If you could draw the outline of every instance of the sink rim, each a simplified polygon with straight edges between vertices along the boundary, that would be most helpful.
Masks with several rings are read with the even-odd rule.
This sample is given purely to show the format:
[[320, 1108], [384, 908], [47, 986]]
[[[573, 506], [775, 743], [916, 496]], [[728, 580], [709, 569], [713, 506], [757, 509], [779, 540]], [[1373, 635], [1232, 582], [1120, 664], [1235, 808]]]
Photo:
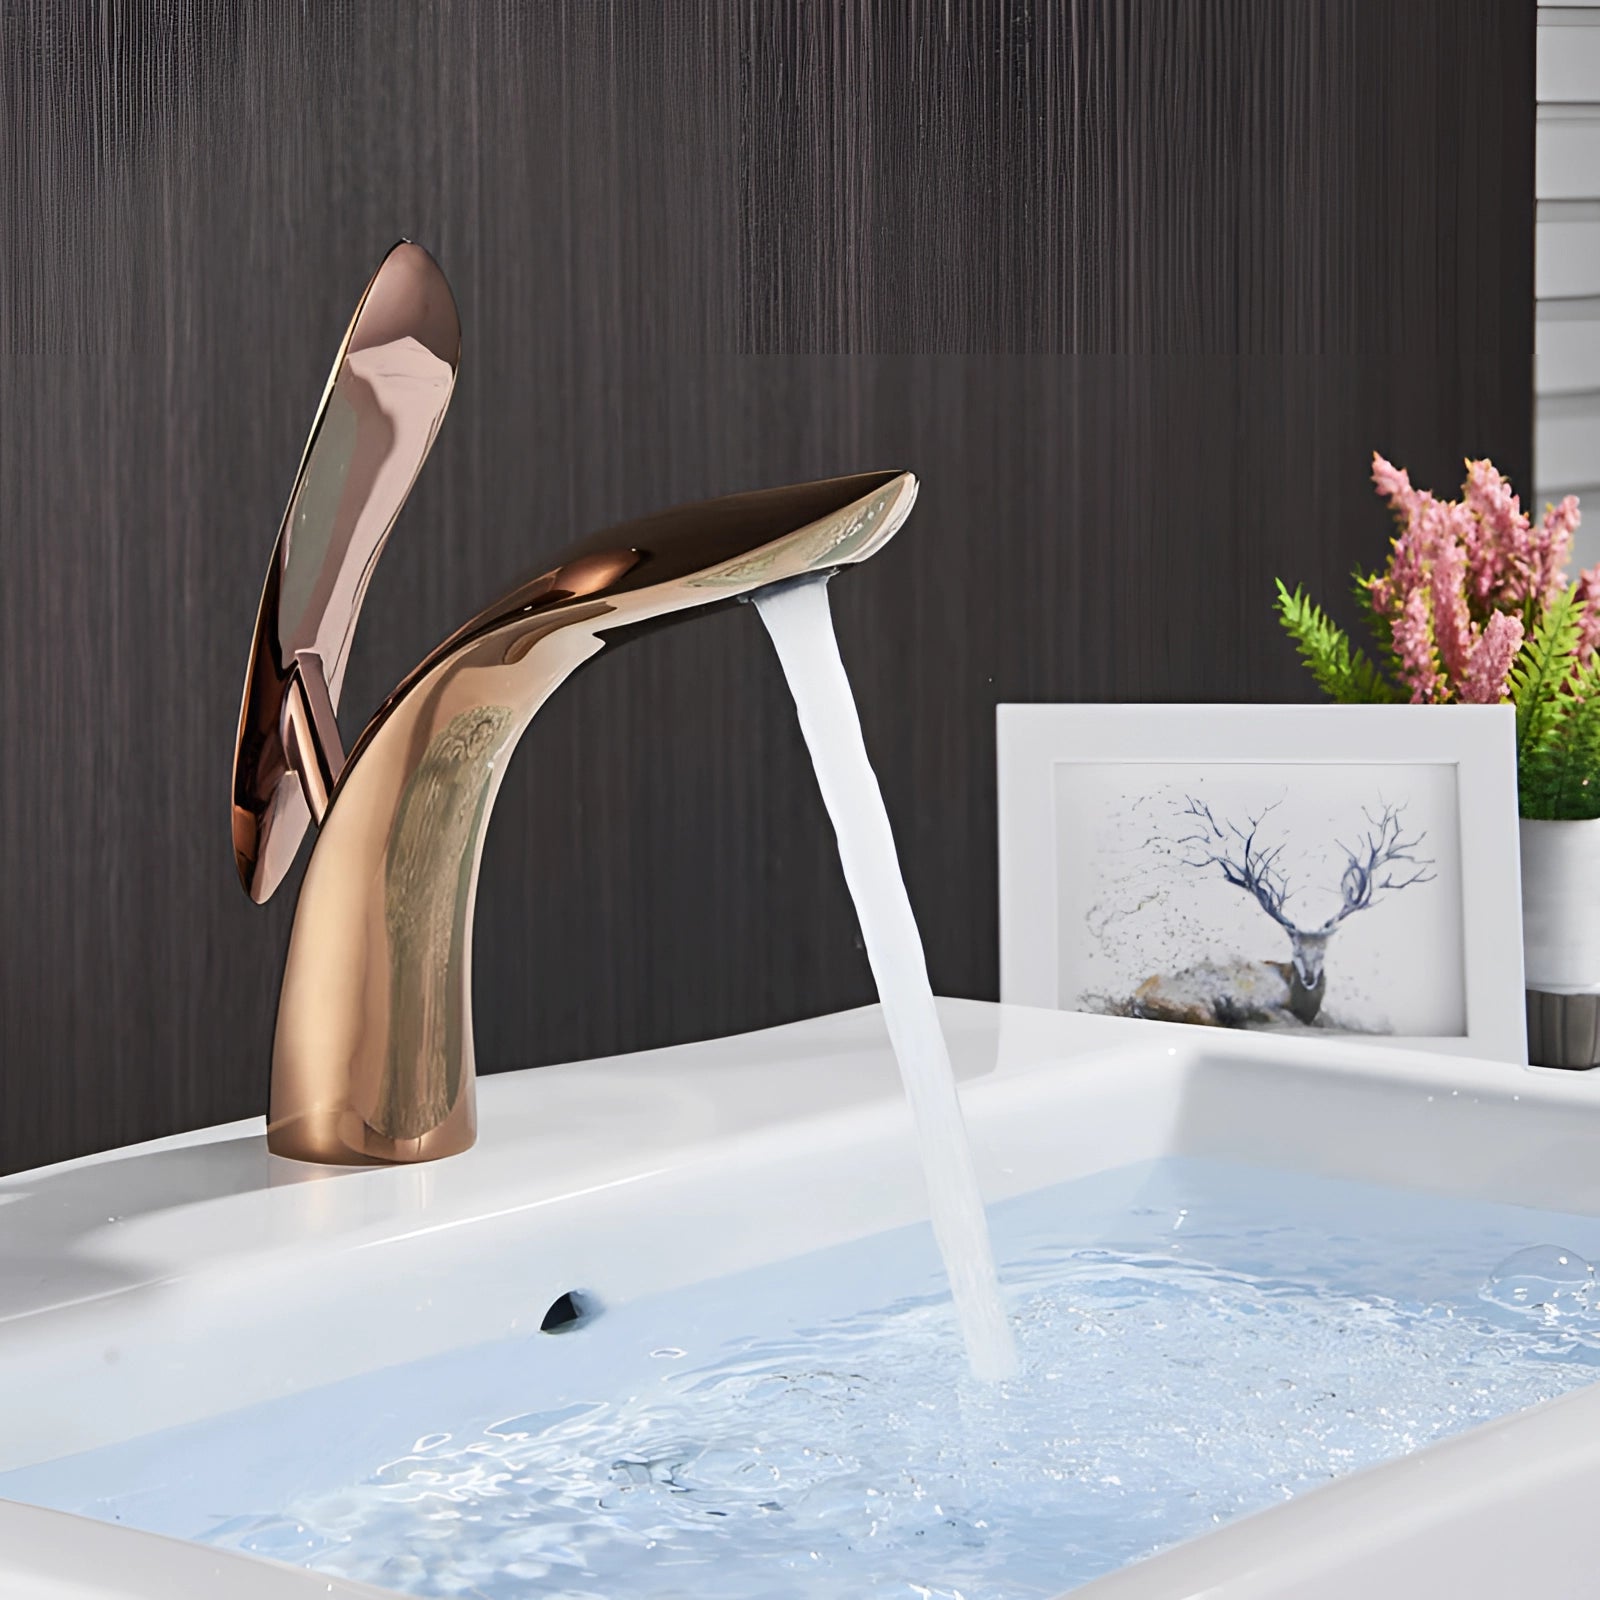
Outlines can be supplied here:
[[[0, 1325], [99, 1298], [51, 1269], [89, 1244], [96, 1260], [121, 1269], [115, 1293], [191, 1276], [240, 1259], [242, 1228], [256, 1251], [338, 1246], [406, 1236], [425, 1217], [429, 1226], [468, 1219], [510, 1199], [530, 1206], [689, 1161], [726, 1142], [901, 1104], [901, 1091], [876, 1004], [725, 1038], [486, 1076], [480, 1085], [481, 1131], [476, 1148], [428, 1167], [331, 1168], [290, 1161], [266, 1152], [264, 1117], [243, 1119], [0, 1177]], [[1314, 1040], [943, 998], [938, 1004], [969, 1113], [995, 1086], [1042, 1068], [1078, 1070], [1113, 1057], [1144, 1070], [1185, 1072], [1226, 1063], [1282, 1063], [1297, 1073], [1433, 1087], [1436, 1092], [1503, 1095], [1511, 1082], [1524, 1102], [1600, 1108], [1600, 1076], [1436, 1054], [1339, 1036]], [[154, 1216], [174, 1219], [188, 1249], [183, 1261], [145, 1259]]]

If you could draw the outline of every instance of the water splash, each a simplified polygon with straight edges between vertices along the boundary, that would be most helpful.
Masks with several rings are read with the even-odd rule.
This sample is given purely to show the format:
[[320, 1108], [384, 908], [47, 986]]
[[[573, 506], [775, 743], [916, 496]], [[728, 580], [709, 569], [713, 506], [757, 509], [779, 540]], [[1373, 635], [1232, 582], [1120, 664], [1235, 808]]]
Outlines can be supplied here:
[[915, 1121], [928, 1192], [933, 1229], [945, 1265], [969, 1361], [976, 1376], [993, 1382], [1018, 1370], [1014, 1341], [1002, 1305], [989, 1234], [947, 1048], [939, 1023], [919, 931], [908, 898], [887, 813], [862, 737], [858, 714], [832, 626], [825, 577], [772, 588], [753, 597], [785, 672], [836, 837], [846, 881], [856, 910], [892, 1045]]

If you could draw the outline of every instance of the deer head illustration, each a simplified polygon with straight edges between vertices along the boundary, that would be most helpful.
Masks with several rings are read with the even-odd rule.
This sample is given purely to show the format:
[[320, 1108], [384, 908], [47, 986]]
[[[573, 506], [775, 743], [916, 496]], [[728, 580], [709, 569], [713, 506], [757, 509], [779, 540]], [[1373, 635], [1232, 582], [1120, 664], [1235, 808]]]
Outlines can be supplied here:
[[1432, 862], [1415, 854], [1427, 835], [1405, 838], [1401, 823], [1402, 807], [1384, 804], [1377, 814], [1363, 807], [1365, 829], [1354, 847], [1335, 841], [1347, 859], [1339, 881], [1340, 908], [1317, 925], [1303, 926], [1286, 914], [1286, 903], [1295, 892], [1280, 864], [1285, 844], [1266, 845], [1260, 838], [1262, 824], [1279, 801], [1249, 819], [1244, 827], [1230, 821], [1219, 822], [1208, 805], [1190, 795], [1181, 812], [1191, 831], [1178, 838], [1184, 865], [1197, 869], [1218, 869], [1227, 882], [1251, 895], [1264, 912], [1288, 934], [1291, 948], [1290, 1009], [1302, 1022], [1311, 1023], [1319, 1012], [1326, 985], [1325, 958], [1329, 940], [1347, 918], [1380, 902], [1381, 897], [1433, 879]]

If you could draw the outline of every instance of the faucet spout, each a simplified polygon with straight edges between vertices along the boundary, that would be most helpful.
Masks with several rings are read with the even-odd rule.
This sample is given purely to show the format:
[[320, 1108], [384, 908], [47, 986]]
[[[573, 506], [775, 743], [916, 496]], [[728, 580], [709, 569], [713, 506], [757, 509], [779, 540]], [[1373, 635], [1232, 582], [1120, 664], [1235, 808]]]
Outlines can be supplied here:
[[565, 679], [596, 655], [655, 626], [734, 602], [765, 586], [863, 561], [903, 524], [916, 495], [910, 472], [870, 473], [707, 501], [631, 522], [586, 539], [541, 575], [513, 587], [429, 654], [385, 702], [356, 742], [328, 794], [295, 915], [276, 1026], [268, 1131], [272, 1151], [303, 1160], [343, 1164], [428, 1160], [466, 1150], [475, 1137], [472, 1013], [472, 927], [482, 845], [507, 763], [534, 715]]

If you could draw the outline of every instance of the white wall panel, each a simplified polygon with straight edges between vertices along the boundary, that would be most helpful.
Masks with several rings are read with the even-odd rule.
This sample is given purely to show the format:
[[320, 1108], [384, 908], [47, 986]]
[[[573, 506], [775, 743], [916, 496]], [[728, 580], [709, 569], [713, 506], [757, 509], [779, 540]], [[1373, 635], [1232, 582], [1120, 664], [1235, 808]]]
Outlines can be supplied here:
[[1541, 510], [1545, 501], [1587, 487], [1600, 480], [1600, 394], [1561, 398], [1541, 407], [1536, 426], [1536, 439], [1539, 483], [1537, 505]]
[[1539, 199], [1600, 199], [1600, 103], [1593, 106], [1565, 106], [1541, 108], [1536, 137], [1536, 194]]
[[[1537, 28], [1536, 247], [1535, 283], [1539, 304], [1536, 327], [1535, 493], [1527, 497], [1533, 509], [1567, 492], [1594, 490], [1593, 500], [1600, 501], [1600, 222], [1600, 0], [1584, 0], [1572, 5], [1539, 7]], [[1600, 559], [1600, 506], [1595, 506], [1594, 527], [1580, 530], [1575, 553], [1581, 565]]]
[[1581, 320], [1569, 319], [1554, 320], [1542, 315], [1536, 324], [1536, 389], [1540, 397], [1589, 390], [1600, 391], [1600, 304], [1596, 304], [1591, 315]]
[[1600, 215], [1593, 220], [1572, 220], [1540, 221], [1536, 226], [1535, 286], [1538, 298], [1600, 295]]
[[1563, 18], [1558, 24], [1547, 20], [1554, 10], [1557, 16], [1579, 8], [1541, 8], [1537, 41], [1537, 97], [1540, 102], [1600, 102], [1600, 8], [1591, 17]]

